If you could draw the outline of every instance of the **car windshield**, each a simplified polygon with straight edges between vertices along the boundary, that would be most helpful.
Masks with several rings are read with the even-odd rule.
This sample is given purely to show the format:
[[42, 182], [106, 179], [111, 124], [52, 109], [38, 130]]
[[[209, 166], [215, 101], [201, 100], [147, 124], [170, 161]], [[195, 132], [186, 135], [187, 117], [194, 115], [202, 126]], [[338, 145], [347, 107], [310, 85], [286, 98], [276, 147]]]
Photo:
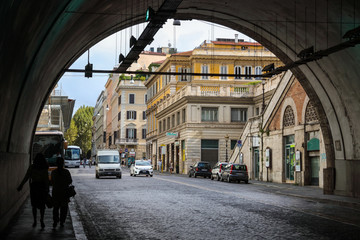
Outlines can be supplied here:
[[209, 168], [210, 167], [208, 163], [198, 163], [198, 167], [205, 168]]
[[146, 161], [138, 161], [140, 162], [136, 161], [135, 164], [137, 166], [150, 166], [150, 163]]
[[98, 156], [98, 162], [101, 163], [110, 163], [108, 164], [117, 163], [121, 162], [119, 160], [119, 156], [115, 155], [106, 155], [102, 156]]

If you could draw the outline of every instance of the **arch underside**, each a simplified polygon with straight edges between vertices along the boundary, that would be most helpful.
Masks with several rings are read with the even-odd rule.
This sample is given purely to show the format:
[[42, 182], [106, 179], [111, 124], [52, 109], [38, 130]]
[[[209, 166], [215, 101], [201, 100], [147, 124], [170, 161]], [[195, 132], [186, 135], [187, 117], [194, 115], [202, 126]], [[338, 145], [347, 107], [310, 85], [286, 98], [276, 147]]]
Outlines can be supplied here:
[[[67, 68], [90, 47], [110, 35], [122, 29], [144, 21], [146, 9], [150, 4], [156, 10], [161, 1], [124, 0], [120, 1], [101, 1], [97, 0], [81, 1], [45, 1], [36, 3], [24, 1], [2, 1], [0, 12], [3, 35], [0, 40], [1, 54], [0, 72], [2, 76], [0, 86], [1, 116], [7, 116], [0, 119], [0, 151], [3, 159], [14, 158], [21, 162], [28, 162], [32, 136], [43, 105], [51, 90]], [[315, 51], [323, 50], [345, 41], [342, 37], [346, 31], [359, 25], [360, 5], [352, 1], [341, 1], [311, 0], [303, 1], [287, 0], [230, 0], [226, 1], [204, 0], [197, 1], [183, 0], [174, 17], [183, 20], [199, 19], [220, 24], [241, 32], [261, 43], [275, 54], [285, 63], [298, 60], [297, 54], [306, 47], [314, 46]], [[360, 95], [356, 92], [360, 87], [360, 70], [358, 66], [360, 62], [360, 46], [355, 46], [301, 66], [292, 70], [313, 103], [318, 106], [319, 117], [326, 147], [327, 166], [336, 170], [336, 184], [332, 187], [336, 193], [360, 197], [360, 184], [356, 176], [360, 171], [360, 125], [356, 123], [360, 116]], [[10, 171], [16, 171], [3, 160], [1, 165]], [[15, 196], [14, 201], [21, 198]]]

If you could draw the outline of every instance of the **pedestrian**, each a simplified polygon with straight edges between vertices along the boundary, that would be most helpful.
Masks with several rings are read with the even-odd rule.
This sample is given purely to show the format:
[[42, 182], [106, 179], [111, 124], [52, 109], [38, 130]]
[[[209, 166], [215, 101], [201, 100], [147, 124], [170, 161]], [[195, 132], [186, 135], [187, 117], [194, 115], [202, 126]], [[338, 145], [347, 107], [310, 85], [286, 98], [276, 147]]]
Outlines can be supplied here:
[[171, 161], [170, 166], [169, 171], [170, 169], [170, 174], [172, 174], [173, 168], [173, 163]]
[[[53, 228], [57, 228], [56, 227], [60, 220], [60, 226], [63, 227], [65, 222], [68, 210], [69, 197], [66, 194], [66, 190], [72, 182], [71, 174], [68, 170], [64, 168], [64, 160], [62, 157], [58, 157], [56, 162], [57, 166], [57, 169], [53, 170], [51, 174], [51, 180], [53, 188], [52, 189], [52, 195], [54, 204], [53, 211]], [[60, 212], [60, 219], [59, 216], [59, 210]]]
[[28, 179], [30, 183], [30, 196], [32, 209], [33, 219], [34, 221], [32, 226], [35, 227], [37, 224], [37, 209], [41, 210], [40, 211], [40, 218], [41, 228], [44, 229], [45, 227], [44, 221], [45, 205], [46, 200], [48, 196], [49, 190], [49, 183], [48, 170], [49, 166], [45, 157], [42, 153], [38, 153], [35, 157], [33, 164], [29, 166], [27, 172], [17, 189], [19, 192]]
[[159, 171], [162, 171], [162, 160], [159, 160]]
[[87, 167], [86, 166], [87, 161], [86, 156], [83, 160], [83, 168]]

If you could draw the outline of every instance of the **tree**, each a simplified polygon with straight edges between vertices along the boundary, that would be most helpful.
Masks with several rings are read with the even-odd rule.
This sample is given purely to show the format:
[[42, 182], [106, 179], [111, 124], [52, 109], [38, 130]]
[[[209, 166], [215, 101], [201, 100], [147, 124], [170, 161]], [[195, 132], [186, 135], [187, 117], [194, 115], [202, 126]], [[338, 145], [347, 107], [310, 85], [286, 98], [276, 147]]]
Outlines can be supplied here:
[[75, 142], [78, 134], [78, 130], [73, 119], [72, 119], [70, 124], [70, 128], [66, 131], [65, 135], [65, 139], [67, 140], [69, 145], [75, 145]]
[[91, 149], [92, 133], [93, 120], [92, 119], [94, 112], [94, 107], [84, 106], [84, 105], [78, 109], [74, 115], [71, 121], [71, 125], [72, 124], [66, 133], [65, 136], [68, 141], [70, 145], [76, 145], [80, 147], [82, 149], [83, 153], [87, 153]]

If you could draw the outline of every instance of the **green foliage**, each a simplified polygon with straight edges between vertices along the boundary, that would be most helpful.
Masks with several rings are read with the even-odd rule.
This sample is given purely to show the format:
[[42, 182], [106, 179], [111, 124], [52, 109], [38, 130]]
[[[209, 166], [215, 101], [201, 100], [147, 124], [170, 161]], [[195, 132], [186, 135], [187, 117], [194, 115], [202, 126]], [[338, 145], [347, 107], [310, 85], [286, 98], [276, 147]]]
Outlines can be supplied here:
[[157, 67], [156, 68], [160, 66], [160, 64], [152, 63], [148, 66], [149, 72], [152, 72], [153, 67]]
[[69, 145], [76, 145], [80, 147], [83, 151], [83, 153], [87, 153], [91, 149], [92, 131], [93, 122], [92, 118], [94, 113], [94, 107], [84, 106], [84, 105], [78, 109], [72, 118], [70, 127], [65, 134], [65, 138], [69, 143]]
[[262, 81], [254, 81], [250, 82], [243, 85], [256, 85], [260, 83], [262, 83]]

